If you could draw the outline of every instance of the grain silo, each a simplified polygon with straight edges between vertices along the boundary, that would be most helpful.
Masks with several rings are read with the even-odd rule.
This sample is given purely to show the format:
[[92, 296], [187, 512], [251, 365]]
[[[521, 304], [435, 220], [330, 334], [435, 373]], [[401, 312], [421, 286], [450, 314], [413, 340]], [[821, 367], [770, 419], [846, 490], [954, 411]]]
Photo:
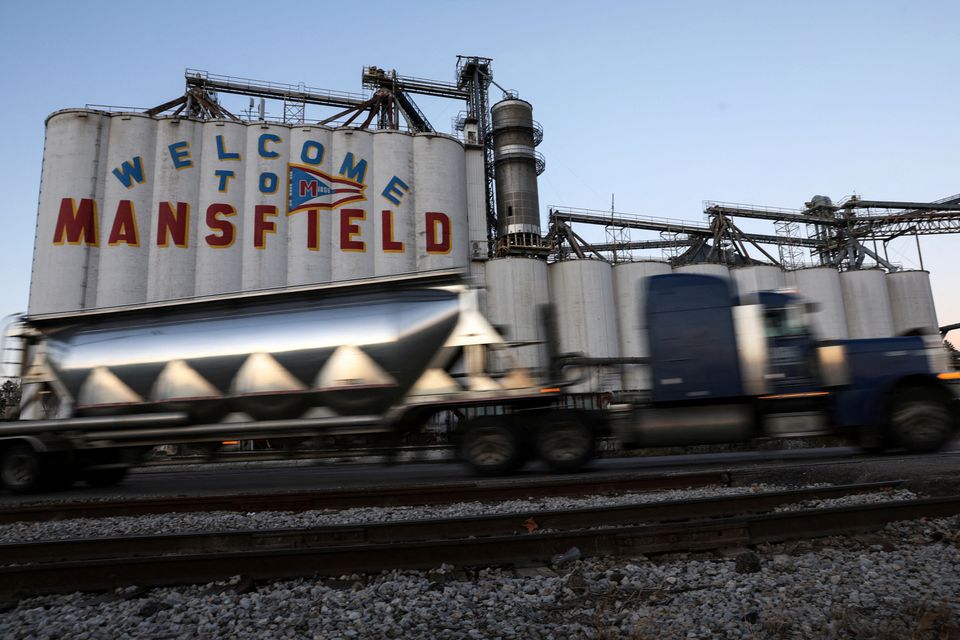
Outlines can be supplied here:
[[244, 204], [241, 223], [247, 234], [241, 250], [242, 275], [241, 288], [245, 290], [279, 287], [287, 285], [287, 221], [286, 216], [287, 194], [287, 164], [290, 153], [290, 130], [287, 126], [263, 122], [252, 122], [247, 125], [245, 152], [245, 174], [243, 178]]
[[[645, 301], [646, 297], [647, 280], [650, 276], [670, 273], [671, 269], [669, 263], [654, 261], [643, 261], [617, 264], [613, 268], [614, 291], [616, 302], [616, 313], [620, 352], [621, 357], [649, 357], [649, 348], [647, 335]], [[622, 388], [628, 390], [641, 390], [650, 388], [649, 366], [645, 365], [625, 365], [623, 369]]]
[[199, 201], [200, 171], [184, 171], [192, 168], [202, 155], [202, 122], [188, 118], [169, 117], [158, 120], [150, 226], [142, 231], [148, 242], [148, 262], [147, 301], [157, 301], [194, 296], [197, 245], [199, 240], [196, 208]]
[[239, 223], [243, 220], [246, 135], [246, 125], [237, 122], [221, 120], [210, 120], [203, 123], [202, 155], [198, 164], [202, 179], [196, 218], [200, 231], [196, 257], [195, 294], [208, 295], [240, 291], [242, 287], [242, 247], [252, 234]]
[[710, 275], [726, 279], [730, 279], [730, 271], [727, 265], [715, 263], [693, 263], [680, 266], [674, 267], [673, 271], [679, 273], [687, 273], [705, 275]]
[[504, 257], [486, 262], [487, 296], [486, 303], [487, 317], [493, 325], [504, 329], [506, 340], [510, 342], [525, 342], [532, 343], [512, 349], [508, 355], [498, 356], [499, 370], [508, 370], [510, 365], [541, 371], [547, 367], [546, 338], [541, 314], [542, 308], [550, 302], [547, 285], [548, 264], [540, 259], [521, 257]]
[[416, 194], [409, 194], [409, 186], [406, 182], [394, 180], [394, 176], [412, 176], [414, 171], [413, 136], [399, 131], [379, 130], [373, 133], [373, 152], [372, 185], [393, 185], [384, 193], [371, 193], [373, 204], [372, 209], [374, 232], [371, 240], [374, 257], [374, 272], [377, 276], [416, 272]]
[[[571, 353], [593, 358], [611, 358], [619, 356], [619, 341], [616, 322], [616, 300], [614, 294], [612, 268], [609, 263], [597, 260], [583, 259], [556, 262], [549, 266], [550, 295], [556, 314], [559, 352]], [[573, 392], [607, 391], [619, 388], [621, 384], [619, 373], [609, 367], [593, 366], [580, 369], [588, 374], [583, 382], [571, 388]]]
[[731, 269], [730, 274], [735, 284], [737, 292], [741, 298], [760, 291], [774, 291], [785, 286], [785, 274], [779, 267], [771, 265], [751, 265]]
[[787, 284], [796, 288], [802, 297], [816, 305], [810, 316], [814, 330], [818, 338], [826, 340], [835, 339], [846, 339], [849, 335], [839, 272], [833, 267], [813, 267], [787, 272]]
[[938, 332], [938, 321], [928, 272], [920, 270], [889, 272], [886, 277], [890, 300], [894, 332], [898, 335], [916, 331], [935, 334]]
[[101, 231], [99, 221], [106, 177], [108, 140], [111, 118], [103, 113], [88, 110], [68, 109], [53, 113], [47, 120], [38, 209], [38, 214], [30, 293], [29, 314], [37, 314], [95, 306], [96, 290]]
[[[331, 240], [333, 231], [332, 212], [319, 206], [298, 208], [285, 206], [287, 230], [287, 282], [290, 286], [331, 281], [334, 247]], [[330, 129], [320, 126], [296, 126], [290, 132], [289, 173], [303, 172], [305, 188], [322, 184], [320, 177], [333, 175]], [[300, 198], [300, 192], [296, 190], [288, 196]], [[307, 198], [311, 193], [307, 190], [302, 197]], [[295, 181], [290, 188], [295, 188]], [[306, 200], [308, 204], [314, 200]]]
[[887, 337], [894, 335], [894, 328], [887, 285], [886, 274], [880, 269], [849, 270], [840, 274], [840, 279], [849, 336], [853, 339]]

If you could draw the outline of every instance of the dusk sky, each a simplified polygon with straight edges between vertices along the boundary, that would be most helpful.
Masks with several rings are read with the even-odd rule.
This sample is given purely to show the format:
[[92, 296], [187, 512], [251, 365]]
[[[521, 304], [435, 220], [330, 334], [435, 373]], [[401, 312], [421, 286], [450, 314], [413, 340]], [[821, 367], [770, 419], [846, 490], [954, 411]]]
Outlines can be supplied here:
[[[542, 217], [552, 205], [608, 210], [614, 193], [617, 211], [703, 222], [703, 200], [713, 200], [797, 208], [817, 193], [839, 201], [854, 193], [866, 199], [929, 201], [960, 193], [956, 27], [960, 22], [960, 4], [953, 2], [500, 2], [230, 3], [4, 2], [0, 2], [0, 54], [5, 88], [0, 102], [2, 218], [8, 242], [0, 257], [4, 278], [0, 315], [26, 311], [44, 140], [44, 119], [54, 110], [91, 104], [151, 107], [183, 94], [184, 69], [361, 93], [360, 73], [365, 64], [396, 70], [403, 75], [453, 81], [457, 53], [493, 58], [494, 80], [530, 102], [546, 134], [539, 149], [548, 164], [539, 184]], [[960, 236], [921, 236], [923, 266], [931, 272], [940, 324], [960, 322]], [[417, 100], [433, 124], [444, 133], [463, 104], [452, 100]], [[890, 243], [890, 260], [907, 268], [921, 267], [915, 241], [911, 236]], [[743, 227], [773, 234], [773, 226], [755, 223]]]

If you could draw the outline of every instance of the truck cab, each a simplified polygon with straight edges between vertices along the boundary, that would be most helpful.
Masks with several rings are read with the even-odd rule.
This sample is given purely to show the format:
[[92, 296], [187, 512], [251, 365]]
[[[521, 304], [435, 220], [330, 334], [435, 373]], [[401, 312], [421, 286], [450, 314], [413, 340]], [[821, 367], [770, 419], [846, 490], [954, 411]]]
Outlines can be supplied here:
[[646, 315], [650, 346], [651, 402], [626, 408], [612, 422], [619, 439], [640, 446], [671, 446], [744, 441], [759, 437], [797, 437], [836, 434], [850, 435], [868, 449], [903, 448], [914, 452], [939, 449], [955, 434], [957, 422], [954, 398], [943, 378], [948, 366], [943, 345], [935, 336], [911, 336], [874, 339], [818, 341], [807, 320], [811, 305], [790, 292], [762, 292], [739, 298], [725, 279], [705, 275], [673, 273], [650, 277], [647, 290]]

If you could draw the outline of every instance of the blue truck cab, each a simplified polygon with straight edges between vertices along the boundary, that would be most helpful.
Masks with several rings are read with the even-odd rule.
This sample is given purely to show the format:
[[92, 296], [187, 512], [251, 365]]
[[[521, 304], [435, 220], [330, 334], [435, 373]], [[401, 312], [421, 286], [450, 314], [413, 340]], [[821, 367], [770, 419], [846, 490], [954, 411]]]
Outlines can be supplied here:
[[739, 298], [726, 280], [712, 276], [674, 273], [649, 278], [645, 309], [650, 350], [649, 364], [652, 384], [648, 404], [632, 408], [628, 426], [615, 427], [621, 439], [639, 446], [672, 445], [741, 441], [759, 437], [795, 437], [834, 434], [850, 435], [867, 449], [878, 450], [894, 447], [919, 452], [937, 450], [954, 436], [958, 425], [956, 399], [948, 382], [948, 357], [939, 336], [909, 336], [871, 339], [819, 340], [806, 321], [811, 304], [790, 292], [762, 292]]

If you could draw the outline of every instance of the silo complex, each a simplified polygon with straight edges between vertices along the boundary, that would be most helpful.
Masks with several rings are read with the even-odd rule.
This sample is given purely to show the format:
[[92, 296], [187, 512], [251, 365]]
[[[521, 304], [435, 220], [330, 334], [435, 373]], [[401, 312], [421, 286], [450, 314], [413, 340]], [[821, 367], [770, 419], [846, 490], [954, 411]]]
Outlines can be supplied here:
[[840, 281], [846, 313], [848, 331], [850, 338], [867, 338], [888, 337], [894, 335], [894, 328], [887, 285], [886, 274], [880, 269], [849, 270], [840, 274]]
[[[616, 300], [614, 295], [612, 269], [611, 265], [604, 261], [584, 259], [556, 262], [549, 266], [550, 295], [557, 319], [558, 348], [561, 353], [572, 353], [595, 358], [619, 357], [619, 343], [616, 321]], [[586, 367], [589, 374], [584, 382], [574, 386], [572, 390], [576, 392], [615, 390], [620, 387], [619, 374], [608, 367]]]
[[752, 265], [731, 269], [730, 274], [735, 284], [738, 295], [742, 297], [761, 291], [773, 291], [785, 287], [785, 274], [779, 267], [770, 265]]
[[[613, 279], [617, 324], [621, 357], [649, 357], [649, 350], [646, 328], [646, 316], [645, 307], [647, 280], [650, 276], [671, 273], [671, 267], [667, 262], [642, 262], [622, 263], [613, 267]], [[649, 366], [644, 365], [624, 365], [623, 370], [623, 390], [641, 390], [650, 388]]]
[[47, 133], [43, 160], [30, 294], [30, 309], [37, 312], [90, 307], [96, 304], [97, 273], [100, 249], [100, 233], [99, 214], [102, 207], [106, 175], [108, 142], [111, 118], [99, 112], [72, 109], [55, 112], [46, 120]]
[[[511, 350], [510, 356], [499, 357], [499, 370], [506, 370], [514, 366], [542, 371], [546, 368], [547, 364], [542, 308], [550, 303], [546, 285], [548, 269], [546, 262], [538, 259], [519, 257], [506, 257], [486, 262], [487, 294], [486, 306], [488, 318], [493, 325], [505, 329], [506, 339], [510, 342], [533, 342], [540, 343], [521, 346]], [[512, 356], [514, 363], [505, 361]]]
[[[450, 136], [310, 126], [291, 126], [261, 121], [210, 120], [66, 109], [48, 117], [29, 310], [31, 315], [83, 309], [448, 268], [467, 269], [470, 256], [465, 145]], [[472, 204], [486, 212], [482, 176]]]
[[938, 332], [938, 321], [928, 271], [900, 271], [887, 274], [886, 279], [890, 300], [894, 331], [898, 335], [916, 331], [935, 334]]
[[846, 339], [849, 335], [839, 272], [833, 267], [814, 267], [788, 272], [787, 283], [796, 288], [801, 296], [816, 304], [817, 308], [811, 315], [812, 324], [818, 338], [826, 340], [835, 339]]

